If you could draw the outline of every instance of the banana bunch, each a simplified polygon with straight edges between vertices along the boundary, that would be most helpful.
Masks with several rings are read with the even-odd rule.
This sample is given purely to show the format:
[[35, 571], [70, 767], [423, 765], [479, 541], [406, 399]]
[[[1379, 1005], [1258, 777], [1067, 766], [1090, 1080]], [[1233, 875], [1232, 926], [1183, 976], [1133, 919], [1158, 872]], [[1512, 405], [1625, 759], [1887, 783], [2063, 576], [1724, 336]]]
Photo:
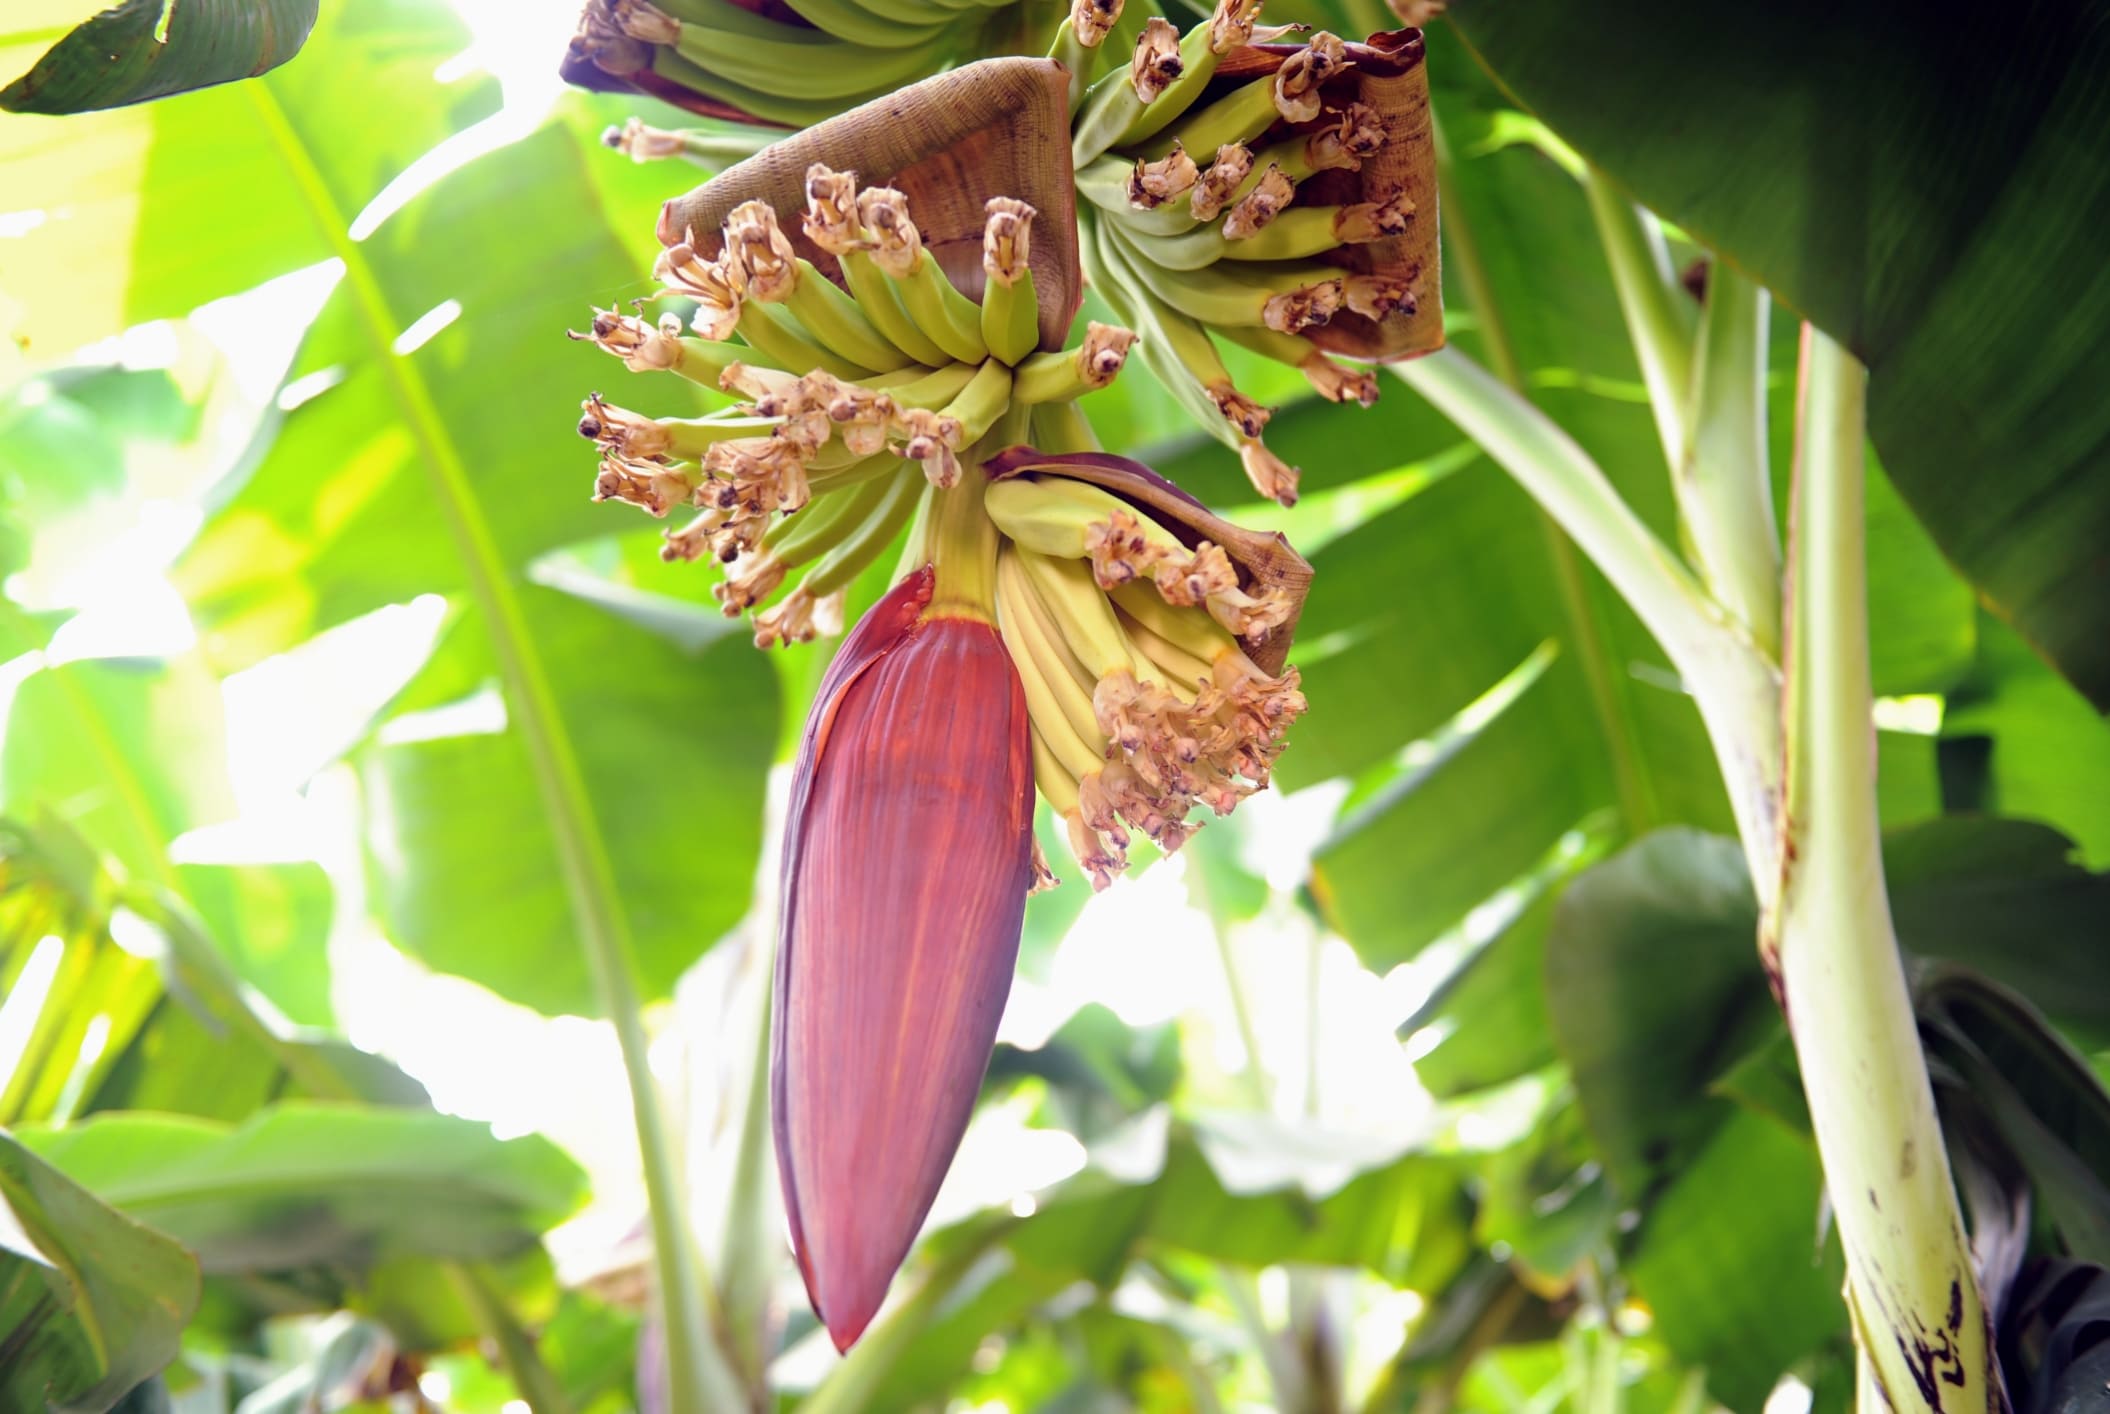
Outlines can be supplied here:
[[[1305, 708], [1295, 669], [1268, 673], [1246, 651], [1282, 634], [1299, 600], [1279, 587], [1253, 593], [1220, 543], [1193, 542], [1140, 505], [1070, 474], [1065, 461], [1022, 449], [996, 459], [993, 473], [1015, 464], [1039, 472], [998, 480], [987, 489], [986, 512], [1003, 536], [996, 560], [994, 600], [999, 629], [1025, 691], [1036, 788], [1064, 823], [1073, 855], [1099, 889], [1125, 869], [1132, 831], [1141, 831], [1168, 854], [1197, 828], [1186, 817], [1199, 804], [1222, 816], [1267, 783], [1286, 729]], [[1123, 472], [1118, 458], [1099, 458], [1101, 471]]]
[[[1203, 426], [1238, 453], [1255, 490], [1286, 505], [1295, 500], [1298, 474], [1261, 442], [1271, 412], [1237, 390], [1216, 346], [1219, 338], [1300, 370], [1324, 398], [1369, 406], [1379, 393], [1373, 374], [1335, 362], [1309, 335], [1345, 310], [1374, 322], [1415, 305], [1414, 283], [1393, 273], [1359, 273], [1328, 261], [1341, 249], [1402, 237], [1417, 214], [1403, 191], [1375, 200], [1305, 200], [1324, 173], [1355, 173], [1387, 145], [1385, 116], [1363, 102], [1329, 98], [1355, 63], [1350, 46], [1323, 31], [1256, 77], [1219, 81], [1219, 66], [1291, 31], [1257, 26], [1259, 0], [1220, 0], [1212, 18], [1182, 36], [1164, 19], [1152, 15], [1136, 35], [1127, 66], [1100, 76], [1077, 94], [1071, 133], [1082, 253], [1088, 275], [1114, 311], [1141, 334], [1144, 362]], [[1119, 0], [1078, 0], [1055, 48], [1090, 56], [1118, 24]], [[1077, 73], [1093, 73], [1098, 60], [1080, 57]]]
[[796, 251], [766, 202], [736, 205], [724, 221], [722, 253], [707, 259], [691, 240], [664, 250], [653, 272], [668, 294], [694, 301], [692, 317], [597, 311], [590, 331], [575, 332], [639, 372], [667, 372], [746, 401], [701, 418], [653, 418], [590, 396], [578, 427], [603, 453], [594, 497], [627, 501], [660, 518], [685, 505], [702, 513], [664, 537], [668, 560], [714, 559], [728, 568], [715, 592], [731, 616], [757, 608], [796, 574], [800, 581], [780, 602], [754, 614], [757, 646], [799, 642], [840, 630], [845, 587], [893, 543], [934, 491], [959, 484], [962, 459], [1014, 407], [1025, 424], [1042, 423], [1062, 446], [1090, 436], [1069, 402], [1118, 374], [1134, 336], [1094, 323], [1076, 348], [1037, 352], [1037, 302], [1029, 266], [1033, 208], [1005, 197], [989, 201], [984, 243], [985, 299], [979, 304], [957, 291], [923, 243], [902, 193], [886, 188], [857, 189], [854, 177], [816, 164], [808, 173], [804, 233], [844, 271], [841, 286]]
[[587, 0], [571, 47], [565, 77], [589, 87], [614, 80], [697, 112], [796, 128], [805, 127], [987, 52], [1010, 52], [1039, 45], [1018, 30], [1031, 23], [1031, 12], [1007, 0], [783, 0], [781, 21], [732, 0]]

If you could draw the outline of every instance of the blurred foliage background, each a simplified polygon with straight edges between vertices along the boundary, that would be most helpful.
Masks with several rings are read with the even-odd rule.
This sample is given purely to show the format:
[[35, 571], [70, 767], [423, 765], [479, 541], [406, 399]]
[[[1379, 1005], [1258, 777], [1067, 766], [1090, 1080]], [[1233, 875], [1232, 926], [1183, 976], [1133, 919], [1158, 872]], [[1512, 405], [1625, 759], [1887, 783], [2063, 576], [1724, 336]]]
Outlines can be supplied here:
[[[0, 985], [0, 1188], [30, 1243], [0, 1254], [6, 1407], [131, 1392], [127, 1409], [651, 1410], [640, 1182], [620, 1069], [578, 941], [566, 870], [583, 837], [608, 861], [590, 908], [636, 955], [701, 1214], [728, 1211], [765, 1008], [774, 791], [827, 647], [757, 654], [693, 568], [659, 563], [656, 528], [587, 500], [593, 461], [571, 429], [603, 356], [561, 337], [596, 305], [647, 295], [657, 205], [701, 174], [602, 151], [601, 130], [652, 101], [563, 90], [553, 72], [573, 15], [564, 0], [371, 0], [327, 5], [303, 55], [260, 79], [81, 117], [0, 117]], [[1315, 402], [1295, 373], [1243, 358], [1240, 385], [1279, 405], [1272, 445], [1306, 472], [1298, 507], [1255, 506], [1234, 458], [1191, 430], [1139, 366], [1086, 404], [1101, 435], [1244, 523], [1286, 530], [1318, 570], [1295, 654], [1312, 704], [1270, 794], [1097, 899], [1076, 879], [1033, 901], [1019, 980], [976, 1124], [910, 1273], [904, 1316], [842, 1363], [812, 1325], [771, 1216], [763, 1283], [720, 1296], [783, 1407], [996, 1410], [1843, 1410], [1853, 1374], [1840, 1271], [1792, 1056], [1752, 948], [1752, 895], [1699, 717], [1638, 621], [1513, 482], [1401, 386], [1368, 412]], [[2044, 1122], [2019, 1139], [2062, 1249], [2110, 1261], [2099, 1074], [2110, 1042], [2110, 726], [1991, 613], [1872, 463], [1869, 539], [1887, 867], [1945, 1100], [2015, 1091]], [[1655, 426], [1570, 146], [1503, 95], [1448, 24], [1427, 37], [1447, 187], [1452, 341], [1514, 374], [1666, 539], [1678, 528]], [[499, 666], [529, 681], [579, 790], [545, 798]], [[35, 0], [0, 33], [0, 73], [22, 73], [85, 7]], [[1792, 428], [1794, 324], [1774, 321], [1775, 467]], [[1317, 1], [1269, 10], [1351, 31], [1388, 21]], [[704, 1223], [712, 1271], [747, 1239]], [[2039, 1011], [2073, 1049], [2044, 1052]]]

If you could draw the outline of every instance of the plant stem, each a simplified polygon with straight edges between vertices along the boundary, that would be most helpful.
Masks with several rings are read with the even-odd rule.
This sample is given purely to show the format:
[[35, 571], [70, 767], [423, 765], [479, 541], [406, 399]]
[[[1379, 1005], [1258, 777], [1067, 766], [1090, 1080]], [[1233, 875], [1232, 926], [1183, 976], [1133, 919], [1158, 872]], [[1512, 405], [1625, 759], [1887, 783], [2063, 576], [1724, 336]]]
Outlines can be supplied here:
[[[771, 1190], [775, 1174], [770, 1125], [771, 984], [776, 891], [771, 882], [758, 882], [757, 905], [750, 917], [746, 951], [730, 987], [753, 989], [752, 998], [735, 997], [728, 1006], [751, 1000], [755, 1040], [748, 1058], [749, 1073], [715, 1258], [720, 1303], [725, 1317], [728, 1355], [759, 1406], [768, 1403], [767, 1365], [771, 1327], [772, 1280], [781, 1249]], [[765, 838], [781, 840], [783, 827], [781, 798], [773, 791]], [[773, 879], [776, 856], [765, 850], [764, 880]]]
[[435, 506], [462, 559], [469, 590], [491, 639], [508, 707], [519, 731], [555, 841], [559, 864], [602, 1005], [614, 1024], [630, 1090], [650, 1208], [660, 1304], [670, 1370], [670, 1414], [701, 1414], [740, 1407], [737, 1386], [716, 1344], [715, 1305], [694, 1249], [679, 1177], [650, 1068], [646, 1033], [629, 953], [628, 924], [585, 780], [517, 592], [460, 452], [419, 369], [392, 348], [398, 323], [374, 269], [356, 242], [321, 172], [265, 80], [243, 86], [323, 237], [345, 268], [345, 286], [378, 370], [411, 431], [420, 464], [430, 478]]
[[1673, 484], [1693, 555], [1716, 600], [1745, 629], [1761, 652], [1777, 661], [1781, 646], [1781, 558], [1768, 469], [1766, 375], [1770, 300], [1765, 289], [1718, 260], [1711, 267], [1693, 369], [1687, 439], [1681, 460], [1673, 464]]
[[1864, 545], [1865, 372], [1844, 349], [1805, 326], [1790, 553], [1791, 617], [1787, 643], [1785, 829], [1777, 879], [1776, 904], [1760, 940], [1790, 1024], [1828, 1188], [1848, 1265], [1848, 1299], [1867, 1373], [1888, 1410], [1982, 1411], [2001, 1407], [1986, 1325], [1889, 911], [1879, 839]]
[[[1627, 698], [1608, 668], [1607, 632], [1570, 539], [1557, 517], [1542, 509], [1541, 522], [1548, 554], [1578, 650], [1576, 654], [1607, 744], [1622, 818], [1630, 832], [1639, 834], [1657, 823], [1658, 807], [1652, 784], [1639, 766], [1635, 744], [1639, 734]], [[1454, 161], [1438, 116], [1432, 108], [1430, 115], [1448, 266], [1464, 288], [1476, 319], [1484, 353], [1496, 377], [1526, 403], [1524, 373], [1511, 341], [1466, 212], [1459, 199]]]
[[1649, 397], [1695, 563], [1714, 598], [1770, 658], [1779, 654], [1780, 557], [1767, 473], [1765, 430], [1765, 384], [1768, 302], [1764, 289], [1716, 261], [1710, 270], [1707, 302], [1695, 325], [1692, 305], [1675, 280], [1664, 239], [1651, 217], [1621, 195], [1592, 167], [1584, 183]]
[[1677, 288], [1663, 237], [1651, 218], [1621, 195], [1595, 167], [1585, 169], [1584, 188], [1608, 259], [1625, 320], [1648, 393], [1668, 468], [1680, 467], [1691, 439], [1686, 407], [1692, 380], [1694, 317], [1691, 304]]
[[1449, 348], [1390, 368], [1514, 476], [1603, 573], [1661, 645], [1699, 705], [1717, 755], [1754, 879], [1775, 867], [1780, 766], [1777, 679], [1773, 668], [1725, 618], [1687, 568], [1638, 519], [1587, 454], [1541, 410], [1456, 350]]

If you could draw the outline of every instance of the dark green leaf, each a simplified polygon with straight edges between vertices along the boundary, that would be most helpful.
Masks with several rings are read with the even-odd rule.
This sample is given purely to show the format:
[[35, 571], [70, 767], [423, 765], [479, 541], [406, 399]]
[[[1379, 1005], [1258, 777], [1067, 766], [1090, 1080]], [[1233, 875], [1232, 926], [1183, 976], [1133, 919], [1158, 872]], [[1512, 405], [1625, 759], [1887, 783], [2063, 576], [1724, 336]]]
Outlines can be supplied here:
[[0, 1133], [0, 1196], [41, 1259], [0, 1248], [0, 1401], [13, 1410], [52, 1408], [63, 1414], [99, 1414], [177, 1355], [183, 1327], [199, 1301], [198, 1263], [173, 1240], [116, 1211], [5, 1133]]
[[2099, 706], [2110, 705], [2110, 608], [2100, 547], [2110, 539], [2110, 406], [2085, 392], [2110, 378], [2110, 285], [2095, 277], [2100, 231], [2110, 212], [2110, 128], [2101, 120], [2110, 38], [2095, 0], [2040, 0], [2005, 16], [1996, 46], [1969, 24], [1926, 24], [1894, 7], [1829, 5], [1813, 0], [1760, 9], [1630, 0], [1609, 9], [1534, 0], [1456, 6], [1457, 27], [1506, 87], [1644, 203], [1757, 277], [1871, 365], [1870, 429], [1892, 478], [1949, 558]]
[[1802, 1359], [1844, 1334], [1847, 1317], [1840, 1294], [1844, 1268], [1836, 1240], [1826, 1238], [1820, 1220], [1823, 1181], [1814, 1148], [1769, 1119], [1739, 1112], [1728, 1118], [1650, 1207], [1623, 1268], [1654, 1314], [1656, 1333], [1684, 1364], [1707, 1368], [1709, 1394], [1735, 1410], [1756, 1414], [1779, 1377]]
[[1630, 1200], [1644, 1196], [1664, 1172], [1678, 1171], [1721, 1114], [1699, 1101], [1709, 1078], [1727, 1065], [1774, 1016], [1756, 954], [1756, 909], [1739, 846], [1729, 840], [1681, 828], [1654, 833], [1577, 878], [1560, 897], [1546, 946], [1546, 996], [1553, 1032], [1574, 1076], [1583, 1112], [1615, 1183]]
[[68, 114], [122, 106], [259, 75], [295, 56], [316, 21], [318, 0], [124, 0], [68, 34], [27, 73], [0, 90], [0, 108], [23, 113]]

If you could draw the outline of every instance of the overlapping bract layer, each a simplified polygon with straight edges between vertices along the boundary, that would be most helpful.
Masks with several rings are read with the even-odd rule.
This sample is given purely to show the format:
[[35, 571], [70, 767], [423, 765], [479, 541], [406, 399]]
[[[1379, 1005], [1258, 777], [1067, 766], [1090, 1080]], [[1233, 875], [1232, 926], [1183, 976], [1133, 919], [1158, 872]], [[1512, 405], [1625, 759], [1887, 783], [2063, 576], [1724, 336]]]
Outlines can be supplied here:
[[798, 1263], [813, 1305], [839, 1348], [848, 1348], [875, 1314], [945, 1175], [972, 1112], [1011, 981], [1027, 893], [1033, 881], [1032, 780], [1024, 696], [1003, 644], [988, 623], [927, 614], [933, 575], [926, 568], [905, 579], [860, 622], [831, 663], [800, 747], [786, 846], [772, 1077], [779, 1170]]

